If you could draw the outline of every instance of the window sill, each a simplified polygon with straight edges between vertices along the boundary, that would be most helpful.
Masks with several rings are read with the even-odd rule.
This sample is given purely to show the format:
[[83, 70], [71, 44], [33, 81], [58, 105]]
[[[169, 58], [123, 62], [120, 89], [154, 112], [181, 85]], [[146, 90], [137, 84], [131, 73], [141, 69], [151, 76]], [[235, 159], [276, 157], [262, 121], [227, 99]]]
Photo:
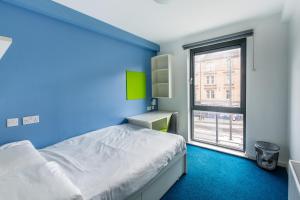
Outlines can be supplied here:
[[212, 145], [199, 142], [191, 141], [189, 141], [188, 144], [189, 144], [200, 147], [216, 151], [223, 153], [224, 153], [240, 157], [247, 158], [249, 157], [246, 154], [246, 153], [238, 151], [225, 148], [217, 146]]

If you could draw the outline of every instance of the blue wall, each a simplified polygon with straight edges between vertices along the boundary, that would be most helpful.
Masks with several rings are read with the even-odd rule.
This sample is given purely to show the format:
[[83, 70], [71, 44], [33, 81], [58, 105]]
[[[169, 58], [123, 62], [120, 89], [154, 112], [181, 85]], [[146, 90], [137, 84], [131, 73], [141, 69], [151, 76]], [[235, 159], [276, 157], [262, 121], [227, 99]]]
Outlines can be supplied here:
[[[66, 23], [20, 8], [0, 2], [0, 35], [12, 37], [14, 42], [0, 62], [0, 144], [18, 140], [30, 139], [37, 148], [43, 147], [82, 133], [111, 125], [122, 123], [125, 117], [147, 111], [146, 107], [150, 102], [151, 93], [150, 76], [150, 58], [156, 55], [156, 51], [133, 44], [112, 38]], [[147, 72], [147, 99], [143, 100], [126, 101], [125, 69]], [[40, 124], [6, 128], [6, 119], [26, 116], [40, 114]]]

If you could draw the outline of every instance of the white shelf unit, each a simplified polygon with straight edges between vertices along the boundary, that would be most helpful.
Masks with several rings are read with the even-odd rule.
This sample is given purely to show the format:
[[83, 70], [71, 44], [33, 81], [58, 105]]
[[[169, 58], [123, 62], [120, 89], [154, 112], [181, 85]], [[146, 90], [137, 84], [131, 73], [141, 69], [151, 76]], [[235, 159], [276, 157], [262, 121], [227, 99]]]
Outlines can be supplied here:
[[164, 54], [166, 55], [160, 55], [156, 56], [151, 59], [152, 82], [152, 97], [155, 98], [172, 98], [172, 67], [171, 62], [172, 56], [168, 54]]

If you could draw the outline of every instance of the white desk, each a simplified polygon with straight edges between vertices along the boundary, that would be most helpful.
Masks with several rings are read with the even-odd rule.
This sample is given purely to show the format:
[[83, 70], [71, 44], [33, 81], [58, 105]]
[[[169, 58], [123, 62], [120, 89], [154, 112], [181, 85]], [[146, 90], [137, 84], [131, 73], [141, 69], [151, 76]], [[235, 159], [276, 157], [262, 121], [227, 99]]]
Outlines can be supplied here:
[[153, 112], [149, 112], [134, 116], [130, 117], [127, 117], [128, 122], [132, 124], [148, 128], [156, 130], [165, 131], [165, 133], [168, 129], [169, 124], [171, 116], [175, 113], [174, 112], [158, 111], [151, 111]]

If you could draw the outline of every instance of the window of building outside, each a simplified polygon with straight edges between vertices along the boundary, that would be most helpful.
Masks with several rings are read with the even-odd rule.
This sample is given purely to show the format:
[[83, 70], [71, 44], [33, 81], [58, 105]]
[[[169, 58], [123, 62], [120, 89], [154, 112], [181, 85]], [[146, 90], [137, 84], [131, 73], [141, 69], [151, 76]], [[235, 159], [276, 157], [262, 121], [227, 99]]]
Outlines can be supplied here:
[[208, 72], [213, 72], [215, 70], [214, 63], [210, 62], [212, 63], [208, 62], [205, 66], [205, 71]]
[[214, 76], [211, 76], [211, 84], [214, 84]]
[[230, 99], [230, 97], [231, 95], [229, 90], [226, 90], [226, 99]]
[[211, 98], [214, 99], [215, 97], [215, 93], [212, 89], [211, 94]]

